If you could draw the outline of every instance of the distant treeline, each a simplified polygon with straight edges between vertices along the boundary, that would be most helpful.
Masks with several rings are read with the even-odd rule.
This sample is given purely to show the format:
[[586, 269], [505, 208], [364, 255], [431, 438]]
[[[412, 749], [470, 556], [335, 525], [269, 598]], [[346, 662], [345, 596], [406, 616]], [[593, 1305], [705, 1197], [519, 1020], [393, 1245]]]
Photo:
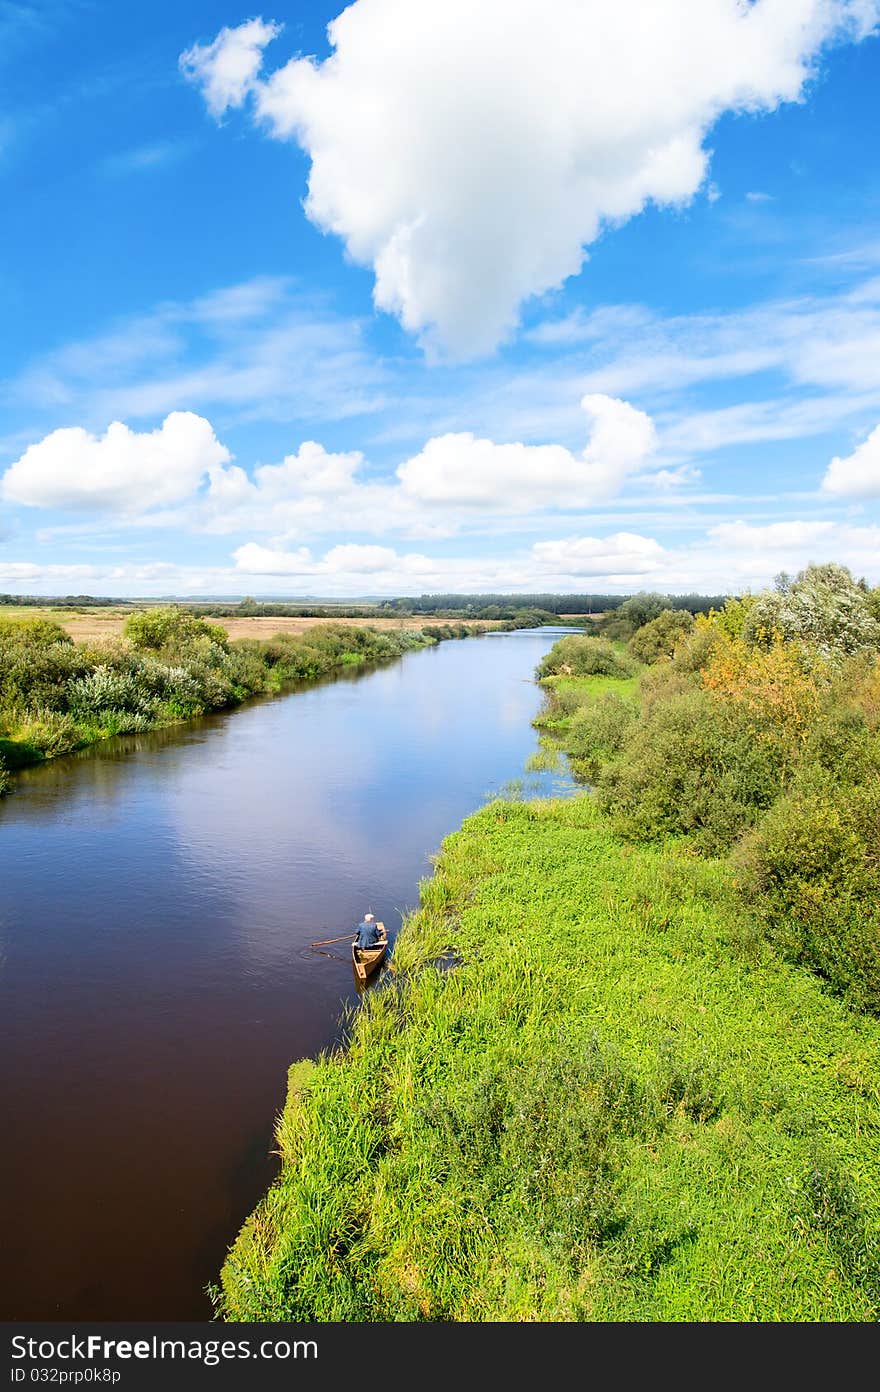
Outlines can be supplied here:
[[[200, 614], [221, 618], [244, 617], [313, 617], [330, 619], [344, 617], [368, 618], [430, 615], [446, 619], [469, 619], [524, 622], [525, 616], [547, 616], [536, 621], [548, 622], [563, 614], [575, 616], [597, 614], [617, 609], [632, 597], [627, 595], [583, 594], [576, 595], [534, 594], [512, 596], [496, 594], [439, 594], [399, 598], [377, 603], [326, 605], [261, 601], [248, 597], [237, 603], [195, 603], [184, 606], [197, 609]], [[702, 613], [722, 607], [727, 597], [723, 595], [663, 595], [664, 607]]]
[[497, 597], [487, 597], [480, 602], [480, 596], [461, 596], [458, 604], [442, 604], [429, 597], [423, 605], [422, 600], [410, 599], [390, 600], [386, 602], [328, 606], [278, 602], [262, 602], [247, 598], [238, 603], [183, 603], [181, 607], [205, 616], [220, 618], [267, 617], [319, 618], [323, 619], [356, 618], [362, 619], [418, 617], [422, 615], [444, 619], [510, 621], [526, 627], [532, 619], [535, 624], [554, 622], [561, 613], [590, 613], [590, 608], [565, 610], [557, 596], [555, 607], [531, 603], [531, 597], [508, 599], [503, 604], [496, 602]]
[[388, 616], [396, 616], [398, 611], [389, 605], [363, 604], [318, 605], [306, 603], [266, 602], [246, 598], [239, 602], [221, 602], [181, 601], [179, 607], [205, 616], [221, 618], [266, 617], [317, 618], [332, 620], [342, 618], [368, 618]]
[[114, 607], [129, 603], [129, 601], [103, 597], [96, 597], [87, 595], [45, 596], [31, 596], [0, 593], [0, 605], [24, 607]]
[[[497, 594], [443, 594], [402, 597], [379, 602], [317, 603], [302, 601], [261, 601], [249, 596], [239, 601], [175, 601], [176, 606], [204, 616], [218, 618], [265, 617], [318, 618], [322, 619], [398, 617], [428, 615], [446, 619], [469, 619], [523, 622], [523, 615], [545, 614], [553, 618], [563, 614], [575, 616], [606, 613], [617, 609], [632, 597], [622, 594], [529, 594], [516, 596]], [[169, 601], [117, 599], [84, 595], [56, 597], [0, 594], [0, 605], [44, 607], [89, 607], [130, 606], [142, 608]], [[702, 613], [722, 607], [728, 595], [706, 595], [692, 594], [663, 595], [664, 607]]]
[[[543, 610], [554, 614], [587, 615], [616, 609], [631, 596], [623, 594], [545, 594], [516, 595], [488, 594], [451, 594], [423, 595], [418, 598], [401, 598], [389, 602], [383, 609], [401, 613], [440, 613], [455, 616], [487, 618], [510, 618], [523, 609]], [[669, 607], [697, 613], [708, 613], [710, 609], [723, 606], [727, 595], [706, 596], [693, 594], [663, 596]]]

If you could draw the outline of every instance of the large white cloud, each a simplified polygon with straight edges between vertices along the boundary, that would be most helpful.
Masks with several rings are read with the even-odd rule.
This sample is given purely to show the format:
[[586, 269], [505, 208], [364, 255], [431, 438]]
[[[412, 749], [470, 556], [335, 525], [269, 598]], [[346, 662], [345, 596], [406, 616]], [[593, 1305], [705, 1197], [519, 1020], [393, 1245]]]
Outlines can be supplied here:
[[588, 445], [579, 455], [558, 444], [497, 443], [466, 432], [435, 437], [391, 475], [369, 478], [361, 451], [331, 453], [316, 441], [306, 441], [278, 464], [258, 466], [251, 475], [237, 465], [206, 419], [191, 413], [172, 412], [158, 431], [138, 433], [115, 421], [100, 439], [80, 427], [57, 430], [29, 448], [0, 480], [0, 493], [11, 502], [44, 508], [114, 512], [156, 520], [157, 510], [165, 509], [164, 520], [220, 533], [254, 529], [286, 538], [332, 532], [346, 526], [365, 532], [401, 531], [413, 536], [449, 534], [467, 522], [541, 511], [576, 511], [617, 494], [628, 478], [651, 469], [657, 442], [652, 419], [623, 400], [592, 394], [581, 401], [589, 423]]
[[823, 44], [865, 36], [880, 14], [876, 0], [530, 0], [355, 0], [328, 27], [333, 53], [324, 61], [300, 56], [262, 79], [255, 58], [278, 30], [256, 19], [184, 54], [184, 72], [201, 86], [215, 116], [252, 96], [255, 115], [277, 139], [295, 138], [312, 159], [306, 210], [316, 225], [342, 238], [352, 259], [375, 270], [375, 304], [399, 317], [406, 328], [462, 357], [489, 351], [514, 327], [522, 300], [550, 289], [581, 270], [587, 247], [604, 226], [629, 219], [648, 203], [681, 204], [697, 192], [707, 173], [706, 133], [723, 112], [761, 112], [799, 98]]
[[619, 494], [627, 481], [638, 476], [661, 485], [670, 480], [653, 459], [658, 444], [652, 419], [625, 401], [597, 394], [584, 397], [581, 404], [588, 421], [588, 444], [579, 454], [559, 444], [500, 443], [465, 432], [434, 437], [392, 474], [370, 475], [361, 451], [331, 452], [315, 441], [306, 441], [278, 464], [260, 465], [250, 473], [235, 463], [207, 420], [191, 413], [171, 413], [159, 430], [139, 433], [116, 421], [100, 439], [80, 427], [58, 430], [31, 446], [0, 480], [0, 494], [11, 502], [46, 508], [125, 514], [128, 521], [138, 518], [217, 533], [267, 532], [284, 542], [346, 529], [381, 535], [395, 532], [414, 537], [438, 537], [477, 526], [491, 530], [494, 521], [544, 513], [575, 513]]
[[822, 489], [827, 493], [844, 497], [867, 498], [880, 497], [880, 426], [877, 426], [869, 435], [849, 456], [833, 458], [822, 481]]
[[612, 580], [649, 574], [662, 566], [666, 554], [663, 548], [655, 539], [632, 533], [620, 532], [603, 539], [576, 536], [536, 543], [532, 549], [533, 561], [546, 573], [584, 578], [603, 577]]
[[590, 439], [586, 448], [579, 456], [560, 445], [497, 444], [491, 440], [475, 438], [471, 433], [454, 433], [431, 439], [420, 453], [397, 469], [404, 495], [425, 503], [442, 503], [495, 508], [501, 511], [525, 511], [541, 507], [582, 507], [615, 494], [627, 477], [646, 467], [658, 443], [651, 418], [624, 401], [598, 394], [585, 396], [581, 403], [590, 423]]
[[171, 412], [160, 428], [149, 432], [135, 432], [119, 421], [113, 422], [100, 438], [80, 427], [57, 429], [29, 448], [9, 467], [0, 482], [0, 490], [7, 501], [33, 507], [140, 513], [155, 507], [177, 503], [191, 496], [205, 476], [221, 468], [232, 456], [217, 439], [208, 420], [189, 412]]
[[463, 431], [430, 438], [419, 453], [400, 464], [394, 475], [378, 479], [365, 477], [365, 461], [361, 452], [329, 453], [317, 442], [307, 441], [279, 464], [256, 468], [252, 480], [238, 467], [216, 472], [203, 502], [202, 522], [217, 533], [252, 528], [290, 539], [336, 530], [344, 518], [360, 531], [386, 534], [392, 531], [418, 537], [450, 535], [464, 527], [492, 527], [492, 520], [552, 512], [577, 512], [618, 495], [627, 482], [637, 476], [663, 484], [669, 477], [656, 469], [657, 436], [651, 418], [627, 402], [594, 393], [581, 402], [589, 423], [588, 445], [578, 454], [559, 444], [498, 443]]

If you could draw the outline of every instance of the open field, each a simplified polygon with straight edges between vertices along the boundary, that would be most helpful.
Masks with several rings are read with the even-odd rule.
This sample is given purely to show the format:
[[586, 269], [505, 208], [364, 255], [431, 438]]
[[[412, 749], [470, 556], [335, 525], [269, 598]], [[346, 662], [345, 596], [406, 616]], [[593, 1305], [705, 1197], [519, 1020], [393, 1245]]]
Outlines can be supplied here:
[[[267, 639], [280, 632], [297, 635], [314, 627], [328, 624], [374, 628], [381, 631], [398, 630], [416, 630], [451, 621], [429, 615], [413, 615], [404, 617], [329, 618], [325, 617], [254, 617], [209, 619], [226, 630], [231, 639], [249, 638]], [[125, 620], [134, 609], [127, 606], [76, 610], [56, 607], [4, 606], [0, 613], [0, 619], [27, 619], [46, 618], [58, 623], [77, 641], [100, 641], [120, 636]], [[491, 628], [500, 626], [495, 620], [452, 620], [470, 627]]]

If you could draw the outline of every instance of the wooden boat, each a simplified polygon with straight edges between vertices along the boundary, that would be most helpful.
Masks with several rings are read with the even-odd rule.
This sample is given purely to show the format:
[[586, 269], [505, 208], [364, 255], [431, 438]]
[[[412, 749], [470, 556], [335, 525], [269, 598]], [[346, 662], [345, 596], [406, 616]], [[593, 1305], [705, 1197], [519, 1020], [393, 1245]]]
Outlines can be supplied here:
[[376, 927], [379, 933], [379, 940], [375, 947], [367, 949], [358, 948], [355, 942], [352, 943], [352, 958], [355, 974], [360, 981], [365, 981], [383, 962], [387, 952], [388, 944], [387, 931], [383, 922], [377, 922]]

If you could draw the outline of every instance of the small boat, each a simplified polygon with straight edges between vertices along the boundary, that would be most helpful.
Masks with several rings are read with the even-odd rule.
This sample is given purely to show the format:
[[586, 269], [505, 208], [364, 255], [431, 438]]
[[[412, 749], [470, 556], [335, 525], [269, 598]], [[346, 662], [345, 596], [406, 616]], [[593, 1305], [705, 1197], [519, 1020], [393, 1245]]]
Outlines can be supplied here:
[[379, 933], [379, 940], [374, 947], [366, 949], [358, 948], [355, 942], [352, 943], [352, 958], [355, 974], [360, 981], [364, 981], [383, 963], [388, 947], [388, 940], [387, 931], [383, 922], [377, 922], [376, 927]]

